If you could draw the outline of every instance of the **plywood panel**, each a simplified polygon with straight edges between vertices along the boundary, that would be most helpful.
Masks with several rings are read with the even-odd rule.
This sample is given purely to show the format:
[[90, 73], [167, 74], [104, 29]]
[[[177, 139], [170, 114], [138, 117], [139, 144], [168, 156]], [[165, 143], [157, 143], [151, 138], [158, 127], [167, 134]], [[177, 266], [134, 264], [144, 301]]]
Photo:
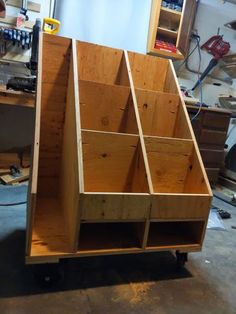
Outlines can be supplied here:
[[[85, 192], [131, 192], [132, 183], [131, 185], [133, 169], [133, 163], [136, 159], [136, 151], [139, 144], [139, 140], [138, 136], [121, 134], [105, 133], [86, 131], [82, 130], [83, 157], [84, 169], [84, 176]], [[139, 186], [136, 191], [132, 191], [132, 192], [143, 192]]]
[[151, 173], [154, 190], [154, 192], [162, 193], [179, 193], [183, 191], [188, 167], [189, 167], [191, 154], [193, 149], [193, 142], [190, 140], [182, 140], [167, 138], [145, 137], [145, 142], [149, 164]]
[[77, 41], [78, 58], [78, 62], [79, 66], [78, 69], [79, 75], [79, 79], [99, 82], [107, 84], [114, 84], [129, 85], [127, 69], [126, 68], [122, 50], [116, 49], [98, 45]]
[[110, 85], [94, 82], [80, 80], [79, 83], [80, 100], [81, 120], [81, 125], [83, 129], [88, 129], [100, 131], [127, 133], [138, 134], [137, 124], [130, 92], [130, 88], [122, 86], [114, 85], [110, 86]]
[[[53, 36], [54, 35], [43, 34], [42, 74], [41, 87], [41, 117], [40, 134], [39, 167], [39, 185], [38, 190], [40, 195], [43, 195], [45, 191], [47, 195], [56, 196], [58, 192], [58, 183], [55, 182], [59, 178], [60, 168], [60, 156], [62, 149], [63, 128], [66, 100], [68, 76], [69, 64], [71, 49], [71, 40], [66, 38]], [[55, 186], [49, 185], [48, 189], [44, 189], [41, 179], [46, 180], [44, 178], [52, 176]], [[48, 158], [44, 159], [44, 153], [51, 154], [50, 161]], [[52, 60], [56, 60], [58, 62], [52, 62]], [[54, 164], [52, 161], [54, 158]]]
[[133, 219], [137, 220], [142, 219], [147, 219], [148, 212], [150, 205], [150, 199], [149, 195], [142, 195], [112, 194], [86, 194], [86, 193], [81, 196], [82, 197], [81, 212], [81, 219], [84, 220], [131, 220]]
[[46, 256], [51, 255], [64, 254], [70, 251], [69, 240], [66, 234], [65, 224], [63, 218], [63, 214], [61, 208], [60, 202], [58, 200], [51, 198], [38, 198], [37, 202], [37, 206], [35, 212], [35, 221], [33, 230], [32, 241], [31, 256]]
[[151, 56], [130, 52], [128, 52], [129, 60], [133, 79], [135, 88], [139, 88], [149, 90], [159, 91], [163, 91], [165, 82], [166, 74], [168, 67], [168, 60]]
[[176, 121], [174, 133], [174, 137], [179, 138], [191, 139], [192, 138], [190, 130], [190, 126], [187, 121], [187, 118], [184, 111], [183, 107], [182, 107], [183, 105], [180, 100], [180, 103], [176, 119]]
[[75, 252], [77, 249], [77, 245], [79, 221], [78, 217], [79, 215], [79, 195], [83, 190], [82, 175], [79, 170], [79, 165], [81, 156], [79, 143], [81, 138], [79, 106], [78, 89], [78, 83], [76, 79], [78, 77], [77, 72], [77, 64], [76, 59], [77, 55], [75, 42], [73, 42], [68, 85], [68, 89], [64, 128], [63, 143], [61, 163], [60, 190], [60, 196], [61, 204], [64, 215], [69, 241], [70, 249]]
[[151, 212], [151, 219], [207, 219], [208, 216], [211, 199], [208, 195], [202, 196], [204, 195], [153, 195], [152, 207]]
[[208, 188], [200, 162], [195, 149], [194, 150], [190, 160], [189, 166], [187, 172], [186, 180], [184, 190], [184, 192], [189, 193], [204, 193], [209, 194]]
[[171, 66], [172, 60], [169, 60], [168, 68], [167, 69], [165, 81], [164, 88], [164, 92], [166, 92], [176, 94], [178, 95], [178, 90], [175, 79], [174, 80], [173, 67]]
[[179, 99], [177, 95], [170, 94], [166, 94], [161, 92], [156, 92], [138, 89], [136, 89], [136, 93], [139, 112], [143, 131], [144, 135], [159, 136], [163, 136], [172, 137], [174, 134], [175, 124], [177, 113], [178, 113]]

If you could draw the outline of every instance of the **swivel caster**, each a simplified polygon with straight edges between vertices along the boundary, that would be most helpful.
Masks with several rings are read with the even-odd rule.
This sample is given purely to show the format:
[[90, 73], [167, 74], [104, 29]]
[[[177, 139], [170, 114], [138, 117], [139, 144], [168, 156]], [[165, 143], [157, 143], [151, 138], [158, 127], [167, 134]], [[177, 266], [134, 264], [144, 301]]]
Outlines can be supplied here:
[[177, 268], [180, 269], [184, 268], [185, 264], [188, 260], [188, 253], [185, 253], [179, 252], [177, 249], [176, 254], [177, 264]]

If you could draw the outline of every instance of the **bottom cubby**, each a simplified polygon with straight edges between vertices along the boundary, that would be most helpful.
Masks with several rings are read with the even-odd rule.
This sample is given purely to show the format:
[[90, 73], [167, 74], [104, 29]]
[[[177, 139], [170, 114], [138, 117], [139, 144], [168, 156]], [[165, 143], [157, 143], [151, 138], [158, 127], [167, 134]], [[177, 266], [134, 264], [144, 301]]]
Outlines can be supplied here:
[[60, 200], [56, 198], [45, 198], [39, 197], [37, 200], [35, 211], [34, 223], [32, 231], [32, 240], [30, 256], [46, 256], [62, 254], [67, 254], [71, 251], [68, 234], [65, 224], [64, 217]]
[[138, 249], [142, 247], [144, 232], [145, 222], [109, 222], [105, 223], [82, 223], [80, 226], [80, 232], [79, 239], [78, 252], [89, 251], [96, 251], [100, 250], [103, 251], [107, 250], [128, 249]]
[[148, 237], [147, 246], [148, 248], [155, 247], [171, 247], [185, 245], [201, 245], [201, 241], [205, 222], [203, 221], [167, 221], [169, 222], [164, 221], [158, 222], [150, 222], [149, 232]]

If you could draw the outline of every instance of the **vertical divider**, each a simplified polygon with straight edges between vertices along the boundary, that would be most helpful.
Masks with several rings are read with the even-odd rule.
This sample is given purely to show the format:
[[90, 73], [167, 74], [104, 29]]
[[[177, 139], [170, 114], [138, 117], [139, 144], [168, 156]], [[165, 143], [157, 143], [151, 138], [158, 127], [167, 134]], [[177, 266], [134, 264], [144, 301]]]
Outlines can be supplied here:
[[[145, 144], [144, 139], [139, 112], [137, 101], [134, 84], [133, 80], [132, 73], [129, 61], [129, 58], [127, 50], [124, 50], [125, 59], [128, 72], [129, 79], [134, 108], [137, 123], [138, 127], [139, 137], [144, 161], [148, 184], [149, 188], [149, 193], [152, 195], [154, 193], [152, 181], [150, 171]], [[149, 211], [147, 214], [147, 218], [146, 220], [144, 234], [142, 248], [145, 248], [147, 243], [147, 239], [149, 230], [149, 219], [151, 210], [151, 206], [150, 204]]]
[[26, 255], [29, 255], [31, 250], [32, 234], [33, 225], [34, 221], [34, 216], [36, 204], [37, 188], [38, 177], [39, 155], [40, 126], [41, 114], [41, 96], [42, 74], [42, 60], [43, 48], [42, 50], [43, 42], [43, 34], [44, 33], [40, 32], [39, 37], [38, 63], [37, 84], [37, 89], [35, 105], [35, 122], [34, 141], [33, 150], [31, 154], [31, 160], [30, 181], [29, 179], [30, 184], [28, 188], [27, 214], [26, 240]]
[[79, 204], [81, 200], [81, 196], [84, 191], [82, 155], [81, 133], [79, 104], [78, 81], [77, 53], [75, 40], [72, 40], [71, 47], [71, 54], [67, 95], [67, 102], [66, 107], [63, 140], [63, 146], [61, 166], [61, 179], [60, 194], [62, 207], [66, 224], [69, 241], [70, 250], [74, 252], [77, 251], [80, 223]]

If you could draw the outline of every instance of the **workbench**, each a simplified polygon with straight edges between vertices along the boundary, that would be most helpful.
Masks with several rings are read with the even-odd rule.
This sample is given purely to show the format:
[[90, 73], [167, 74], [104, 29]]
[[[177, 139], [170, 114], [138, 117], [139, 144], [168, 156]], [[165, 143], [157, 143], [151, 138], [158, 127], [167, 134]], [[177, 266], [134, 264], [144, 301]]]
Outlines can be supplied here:
[[[198, 116], [192, 122], [193, 129], [196, 137], [204, 165], [210, 182], [213, 186], [217, 183], [220, 169], [223, 165], [225, 156], [224, 152], [224, 148], [227, 136], [231, 116], [231, 112], [225, 109], [209, 107], [202, 107], [202, 108]], [[191, 119], [198, 111], [199, 107], [191, 105], [187, 105], [187, 109]]]

